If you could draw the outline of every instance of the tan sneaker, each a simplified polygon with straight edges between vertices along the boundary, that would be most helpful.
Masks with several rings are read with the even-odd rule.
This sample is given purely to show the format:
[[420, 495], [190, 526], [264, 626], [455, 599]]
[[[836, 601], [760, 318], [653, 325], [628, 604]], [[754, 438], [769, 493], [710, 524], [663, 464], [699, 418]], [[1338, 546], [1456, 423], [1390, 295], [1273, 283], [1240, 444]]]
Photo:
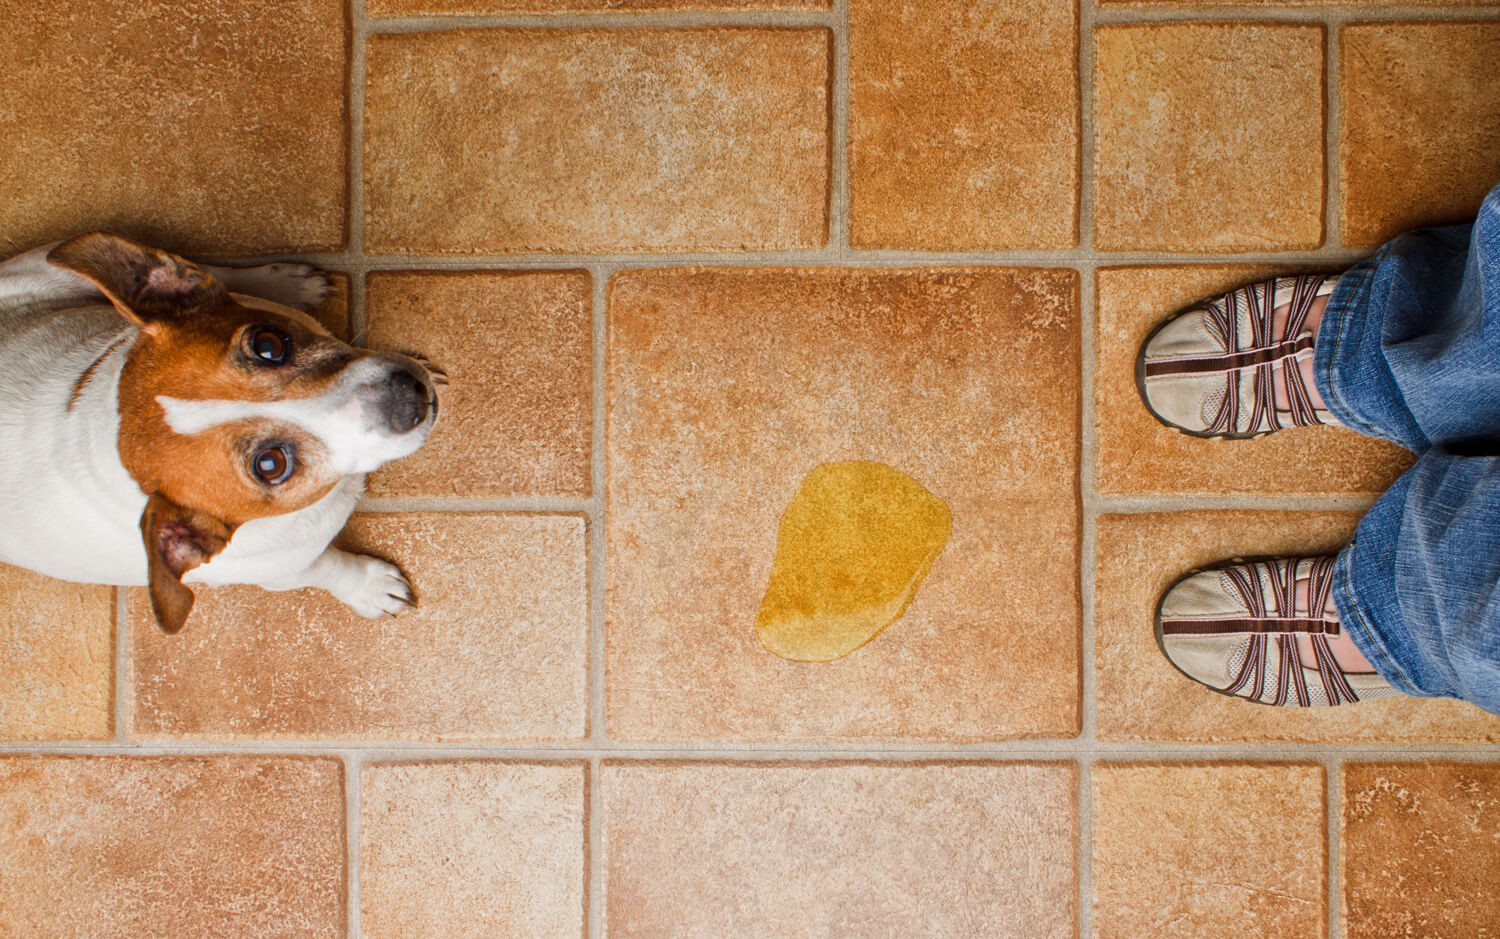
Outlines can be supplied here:
[[[1158, 327], [1145, 341], [1137, 363], [1137, 385], [1147, 407], [1157, 419], [1191, 436], [1246, 439], [1286, 427], [1328, 423], [1329, 412], [1313, 405], [1298, 363], [1313, 354], [1313, 331], [1307, 326], [1308, 312], [1318, 298], [1332, 294], [1338, 275], [1302, 275], [1254, 283], [1184, 312]], [[1273, 324], [1275, 308], [1289, 305], [1285, 327], [1278, 331]], [[1277, 390], [1283, 391], [1284, 408], [1278, 409]]]

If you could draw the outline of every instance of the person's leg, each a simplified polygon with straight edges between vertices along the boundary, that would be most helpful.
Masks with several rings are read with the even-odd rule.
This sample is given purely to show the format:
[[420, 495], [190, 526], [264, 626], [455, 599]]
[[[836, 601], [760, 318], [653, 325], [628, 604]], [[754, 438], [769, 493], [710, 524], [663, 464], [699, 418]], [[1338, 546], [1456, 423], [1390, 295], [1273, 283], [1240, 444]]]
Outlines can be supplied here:
[[1463, 457], [1432, 449], [1393, 485], [1361, 522], [1355, 541], [1341, 552], [1334, 572], [1333, 597], [1343, 627], [1383, 678], [1403, 693], [1428, 697], [1456, 697], [1500, 714], [1500, 456]]

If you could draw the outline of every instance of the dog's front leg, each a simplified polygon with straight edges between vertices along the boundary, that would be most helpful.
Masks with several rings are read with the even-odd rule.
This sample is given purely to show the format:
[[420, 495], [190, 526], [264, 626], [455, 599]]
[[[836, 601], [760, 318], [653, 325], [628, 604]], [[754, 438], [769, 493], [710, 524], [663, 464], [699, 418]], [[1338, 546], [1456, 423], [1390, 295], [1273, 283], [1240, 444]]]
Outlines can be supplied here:
[[370, 556], [353, 554], [330, 546], [304, 570], [287, 578], [260, 584], [264, 588], [277, 591], [314, 587], [328, 591], [363, 617], [373, 619], [396, 615], [416, 605], [410, 583], [397, 567], [385, 561]]

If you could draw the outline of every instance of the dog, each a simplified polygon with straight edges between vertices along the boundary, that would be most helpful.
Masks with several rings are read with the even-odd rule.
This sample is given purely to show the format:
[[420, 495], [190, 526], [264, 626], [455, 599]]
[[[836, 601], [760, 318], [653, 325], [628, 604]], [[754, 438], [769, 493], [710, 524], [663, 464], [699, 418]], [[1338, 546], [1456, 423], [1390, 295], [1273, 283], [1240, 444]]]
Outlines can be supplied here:
[[203, 266], [111, 233], [95, 232], [23, 253], [0, 265], [0, 561], [73, 582], [147, 586], [156, 620], [169, 635], [183, 629], [195, 599], [190, 585], [255, 584], [270, 590], [322, 587], [367, 619], [393, 616], [414, 605], [412, 587], [397, 567], [385, 561], [331, 547], [362, 492], [365, 473], [419, 449], [436, 423], [443, 372], [418, 357], [360, 350], [339, 340], [306, 314], [330, 293], [328, 277], [305, 264], [275, 264], [242, 268]]

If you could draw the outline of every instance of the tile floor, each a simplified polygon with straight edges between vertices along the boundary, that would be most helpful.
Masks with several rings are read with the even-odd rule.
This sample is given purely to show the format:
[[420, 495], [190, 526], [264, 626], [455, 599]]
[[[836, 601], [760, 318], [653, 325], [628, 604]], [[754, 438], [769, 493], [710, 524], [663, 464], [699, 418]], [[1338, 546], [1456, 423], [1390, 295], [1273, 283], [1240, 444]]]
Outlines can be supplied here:
[[[394, 621], [363, 622], [322, 596], [238, 588], [205, 593], [183, 635], [161, 636], [136, 591], [71, 585], [0, 568], [0, 935], [1048, 936], [1485, 937], [1500, 932], [1500, 719], [1455, 702], [1398, 700], [1327, 713], [1276, 712], [1219, 698], [1182, 680], [1157, 654], [1150, 632], [1154, 599], [1183, 569], [1234, 554], [1336, 549], [1409, 458], [1395, 448], [1323, 428], [1234, 445], [1194, 442], [1157, 427], [1136, 401], [1130, 359], [1148, 329], [1178, 307], [1275, 269], [1339, 269], [1400, 229], [1464, 217], [1500, 174], [1500, 5], [1450, 0], [1379, 6], [1312, 0], [358, 0], [1, 1], [0, 244], [14, 249], [105, 226], [181, 252], [230, 259], [302, 256], [340, 275], [324, 321], [370, 345], [425, 350], [453, 376], [445, 423], [422, 453], [377, 474], [344, 540], [398, 560], [418, 586], [422, 609]], [[832, 460], [880, 460], [910, 473], [952, 508], [953, 534], [903, 618], [867, 646], [831, 664], [792, 663], [765, 652], [751, 628], [775, 552], [778, 516], [809, 469]]]

